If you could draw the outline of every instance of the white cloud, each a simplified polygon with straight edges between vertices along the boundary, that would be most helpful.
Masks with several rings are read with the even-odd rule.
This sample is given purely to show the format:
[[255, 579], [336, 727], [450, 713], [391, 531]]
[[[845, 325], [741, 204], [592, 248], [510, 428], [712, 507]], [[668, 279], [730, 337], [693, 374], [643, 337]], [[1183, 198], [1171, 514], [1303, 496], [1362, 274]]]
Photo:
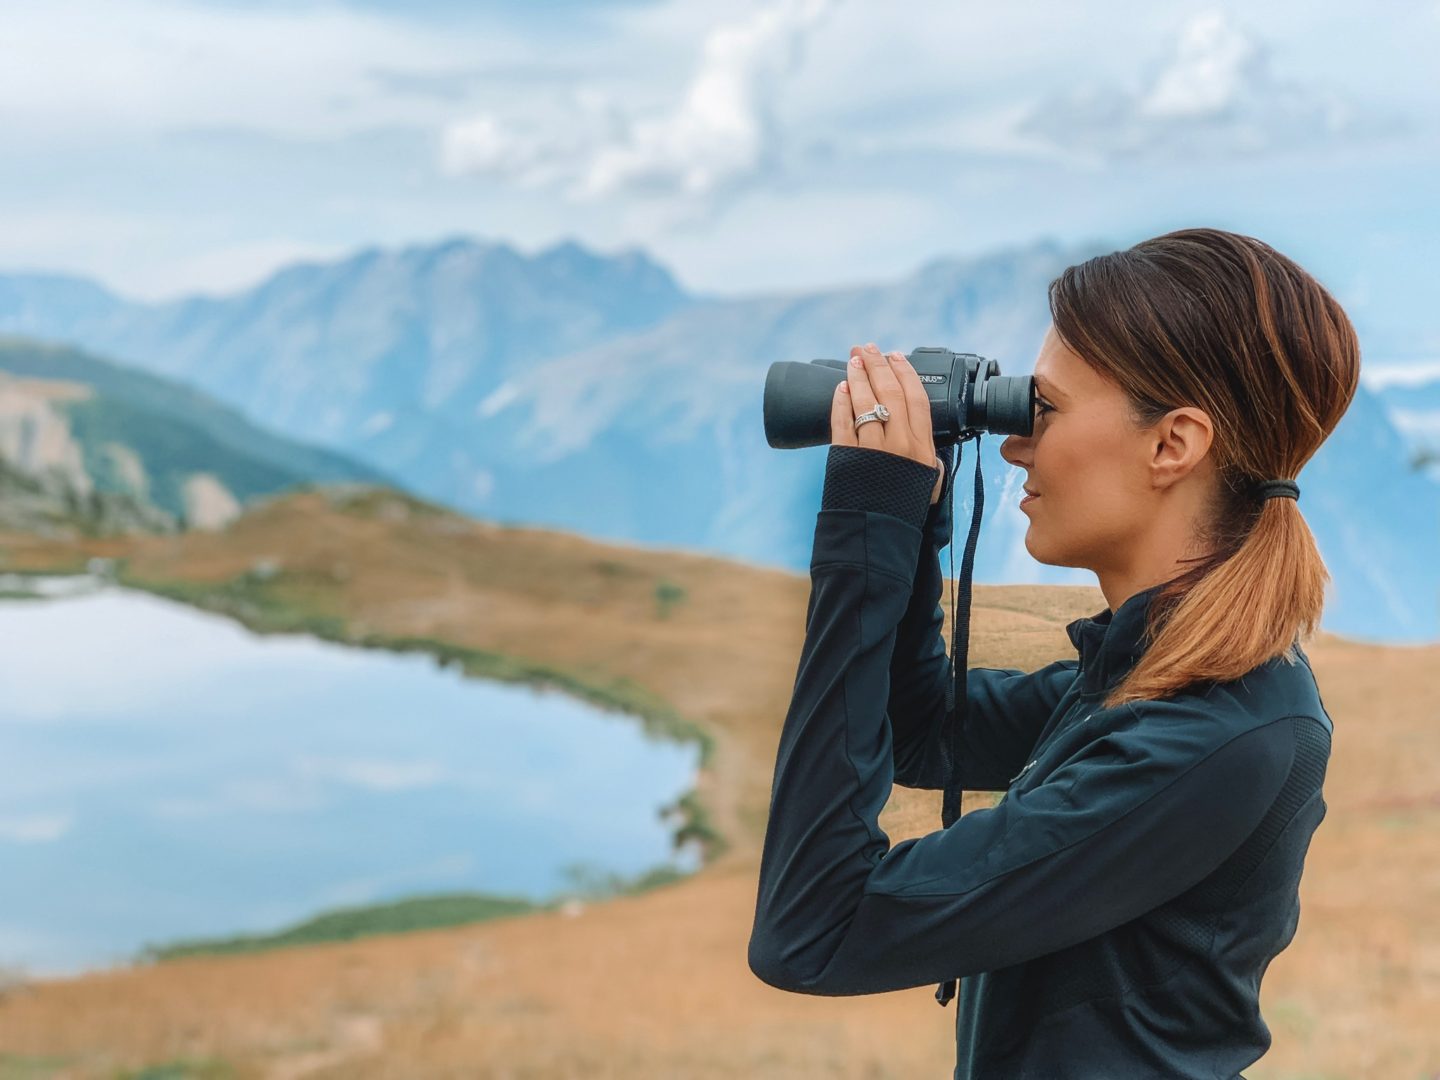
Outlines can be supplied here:
[[518, 383], [512, 380], [502, 383], [494, 390], [478, 403], [476, 410], [476, 416], [482, 419], [489, 418], [521, 398], [521, 389]]
[[447, 173], [495, 176], [523, 187], [556, 186], [573, 202], [594, 202], [619, 195], [657, 193], [701, 200], [763, 173], [772, 161], [780, 134], [774, 104], [808, 39], [834, 5], [834, 0], [780, 0], [743, 20], [713, 29], [704, 39], [700, 61], [677, 105], [653, 117], [630, 113], [597, 88], [579, 90], [573, 104], [581, 122], [566, 121], [566, 131], [533, 128], [488, 112], [448, 126], [442, 138], [441, 165]]
[[295, 769], [300, 774], [364, 789], [370, 791], [391, 792], [433, 787], [446, 781], [448, 772], [437, 763], [429, 761], [397, 762], [374, 759], [306, 758], [295, 763]]
[[47, 843], [56, 841], [69, 832], [73, 822], [73, 814], [35, 814], [0, 817], [0, 840], [18, 843]]
[[1440, 439], [1440, 410], [1410, 410], [1396, 407], [1388, 410], [1389, 417], [1397, 429], [1412, 439]]
[[373, 793], [393, 793], [431, 788], [450, 781], [450, 774], [441, 764], [431, 761], [391, 761], [377, 758], [311, 757], [290, 761], [282, 774], [241, 776], [226, 781], [206, 796], [166, 796], [152, 801], [150, 809], [158, 817], [176, 819], [200, 818], [228, 813], [297, 814], [316, 810], [326, 805], [335, 786], [356, 788]]
[[488, 176], [509, 182], [520, 188], [535, 188], [564, 180], [574, 172], [576, 162], [588, 152], [584, 144], [570, 136], [553, 131], [537, 132], [519, 124], [505, 125], [493, 115], [484, 114], [446, 126], [441, 138], [440, 167], [446, 174]]
[[362, 13], [336, 5], [297, 8], [194, 5], [156, 0], [48, 0], [45, 4], [0, 0], [5, 49], [0, 72], [0, 101], [7, 103], [2, 125], [8, 135], [72, 142], [80, 137], [109, 138], [195, 126], [252, 128], [310, 138], [386, 124], [436, 122], [448, 112], [445, 101], [396, 92], [373, 73], [388, 68], [440, 71], [513, 63], [525, 43], [492, 26], [482, 35], [453, 35], [399, 18]]
[[1223, 11], [1209, 11], [1194, 17], [1183, 29], [1172, 57], [1137, 103], [1139, 115], [1163, 118], [1193, 117], [1222, 114], [1242, 99], [1251, 87], [1263, 85], [1267, 81], [1266, 56], [1256, 40], [1232, 24]]
[[1363, 363], [1361, 371], [1361, 381], [1369, 388], [1377, 391], [1392, 386], [1418, 387], [1440, 380], [1440, 359], [1384, 364]]
[[496, 486], [495, 475], [491, 470], [481, 469], [474, 474], [472, 484], [472, 494], [479, 500], [489, 499], [494, 492]]
[[151, 801], [148, 808], [158, 819], [185, 820], [238, 814], [297, 815], [319, 810], [328, 803], [320, 784], [312, 780], [287, 777], [254, 775], [227, 780], [215, 788], [212, 793], [201, 796], [177, 795], [163, 795]]
[[361, 423], [359, 430], [362, 435], [369, 436], [381, 433], [392, 427], [394, 422], [394, 415], [392, 411], [384, 410], [373, 414]]
[[[282, 688], [284, 677], [311, 678], [317, 667], [340, 674], [375, 661], [360, 652], [332, 642], [284, 636], [258, 638], [245, 627], [158, 596], [107, 587], [93, 594], [51, 600], [41, 605], [0, 605], [0, 636], [13, 645], [0, 653], [0, 684], [7, 688], [6, 719], [12, 723], [59, 723], [76, 716], [109, 717], [120, 711], [149, 718], [158, 728], [183, 715], [186, 698], [229, 680], [249, 680], [258, 671], [267, 672], [269, 684]], [[73, 679], [73, 656], [87, 656], [87, 679]]]
[[1331, 141], [1385, 134], [1403, 126], [1394, 118], [1359, 107], [1325, 88], [1299, 85], [1275, 76], [1267, 45], [1223, 10], [1212, 9], [1193, 16], [1182, 28], [1167, 58], [1144, 78], [1138, 91], [1092, 81], [1041, 101], [1019, 124], [1020, 133], [1044, 138], [1097, 164], [1108, 159], [1170, 155], [1177, 152], [1223, 156], [1249, 156]]
[[298, 783], [291, 779], [274, 776], [249, 776], [226, 781], [221, 785], [211, 805], [215, 808], [232, 808], [246, 813], [277, 814], [281, 815], [301, 813], [317, 809], [324, 805], [325, 801], [317, 785]]
[[[1243, 30], [1228, 15], [1197, 19], [1191, 3], [966, 5], [920, 0], [903, 8], [825, 0], [747, 0], [722, 8], [696, 0], [587, 7], [583, 31], [571, 19], [497, 19], [492, 11], [318, 3], [252, 5], [181, 0], [0, 0], [0, 137], [13, 168], [0, 170], [0, 269], [57, 268], [98, 277], [127, 296], [154, 299], [242, 287], [295, 258], [480, 230], [535, 249], [572, 237], [605, 249], [642, 243], [694, 287], [721, 291], [826, 285], [883, 246], [885, 273], [914, 265], [916, 249], [964, 251], [1059, 230], [1069, 235], [1223, 209], [1274, 215], [1276, 176], [1232, 178], [1232, 188], [1170, 168], [1199, 148], [1239, 156], [1293, 138], [1329, 141], [1299, 179], [1314, 202], [1317, 185], [1339, 191], [1349, 212], [1415, 221], [1395, 187], [1420, 188], [1434, 155], [1433, 21], [1427, 8], [1394, 5], [1384, 19], [1287, 0], [1242, 8]], [[1372, 129], [1358, 102], [1409, 110], [1415, 137], [1382, 162], [1352, 136]], [[861, 208], [796, 241], [795, 215], [829, 200]], [[897, 235], [879, 202], [906, 204], [911, 231]], [[1109, 166], [1143, 154], [1164, 176]], [[1032, 127], [1035, 106], [1048, 92], [1057, 96]]]

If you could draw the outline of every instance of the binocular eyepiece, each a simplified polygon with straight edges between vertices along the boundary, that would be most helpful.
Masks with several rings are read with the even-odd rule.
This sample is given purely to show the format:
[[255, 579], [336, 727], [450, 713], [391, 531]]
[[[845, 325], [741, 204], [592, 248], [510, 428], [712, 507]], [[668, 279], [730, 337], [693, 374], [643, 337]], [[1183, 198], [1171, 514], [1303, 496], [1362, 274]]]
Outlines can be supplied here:
[[[933, 432], [937, 449], [982, 433], [1031, 435], [1034, 421], [1034, 389], [1032, 376], [1001, 377], [997, 360], [937, 347], [921, 347], [907, 354], [929, 397]], [[847, 376], [846, 362], [834, 359], [816, 359], [808, 362], [780, 361], [771, 364], [765, 383], [763, 402], [764, 427], [768, 444], [775, 449], [799, 448], [830, 443], [830, 416], [836, 385]]]

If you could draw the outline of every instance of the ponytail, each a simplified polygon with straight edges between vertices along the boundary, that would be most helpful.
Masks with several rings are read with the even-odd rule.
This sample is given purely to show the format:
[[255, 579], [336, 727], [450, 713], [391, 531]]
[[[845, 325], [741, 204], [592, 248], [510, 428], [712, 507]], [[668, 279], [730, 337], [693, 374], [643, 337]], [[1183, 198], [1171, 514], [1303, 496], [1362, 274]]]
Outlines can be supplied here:
[[1134, 667], [1106, 696], [1103, 707], [1112, 708], [1130, 701], [1162, 699], [1196, 683], [1231, 682], [1279, 655], [1291, 664], [1299, 661], [1294, 646], [1307, 644], [1318, 628], [1330, 575], [1294, 498], [1270, 498], [1261, 503], [1254, 525], [1235, 551], [1223, 560], [1206, 560], [1199, 568], [1161, 587], [1150, 607], [1148, 632], [1151, 643]]
[[1291, 260], [1257, 239], [1213, 228], [1177, 230], [1068, 268], [1049, 287], [1055, 332], [1070, 349], [1126, 392], [1136, 424], [1149, 427], [1177, 406], [1201, 407], [1215, 423], [1211, 449], [1221, 482], [1194, 544], [1200, 555], [1182, 560], [1190, 568], [1159, 588], [1148, 610], [1147, 647], [1136, 664], [1105, 697], [1106, 707], [1169, 696], [1195, 684], [1233, 681], [1276, 657], [1298, 663], [1297, 649], [1318, 631], [1330, 575], [1295, 498], [1261, 498], [1256, 487], [1264, 481], [1296, 476], [1345, 413], [1359, 386], [1359, 338], [1341, 306], [1319, 282]]

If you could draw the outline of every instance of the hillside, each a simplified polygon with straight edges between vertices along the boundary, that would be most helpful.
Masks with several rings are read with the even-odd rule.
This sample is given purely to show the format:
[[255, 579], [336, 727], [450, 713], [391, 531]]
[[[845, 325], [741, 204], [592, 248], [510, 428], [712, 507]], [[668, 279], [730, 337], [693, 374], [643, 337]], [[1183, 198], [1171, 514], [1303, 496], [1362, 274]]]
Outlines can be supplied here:
[[134, 370], [71, 347], [16, 337], [0, 337], [0, 460], [14, 490], [27, 492], [24, 505], [0, 507], [0, 519], [18, 528], [35, 528], [63, 521], [100, 530], [139, 528], [161, 531], [223, 524], [254, 498], [308, 483], [383, 482], [381, 472], [335, 453], [271, 434], [201, 393], [176, 382]]
[[[0, 533], [4, 570], [76, 567], [95, 556], [119, 559], [123, 578], [220, 609], [361, 643], [403, 638], [486, 658], [494, 677], [547, 681], [600, 700], [618, 695], [674, 731], [691, 726], [711, 742], [696, 804], [717, 838], [709, 865], [692, 878], [635, 896], [487, 924], [227, 957], [193, 957], [148, 967], [15, 987], [0, 996], [0, 1074], [100, 1078], [168, 1062], [174, 1076], [278, 1077], [861, 1077], [946, 1075], [953, 1064], [953, 1011], [937, 1008], [931, 987], [867, 998], [821, 999], [781, 994], [750, 974], [745, 956], [775, 748], [802, 638], [808, 578], [696, 555], [604, 545], [574, 535], [473, 521], [380, 490], [363, 496], [309, 491], [264, 500], [222, 531], [83, 539], [64, 545]], [[1432, 677], [1440, 647], [1378, 647], [1321, 634], [1306, 647], [1337, 730], [1325, 795], [1330, 809], [1308, 856], [1298, 936], [1267, 972], [1261, 1004], [1276, 1043], [1251, 1080], [1331, 1076], [1417, 1076], [1440, 1065], [1440, 976], [1433, 925], [1440, 880], [1419, 870], [1440, 863], [1440, 828], [1431, 763], [1440, 752]], [[976, 586], [969, 662], [1030, 669], [1073, 652], [1063, 625], [1105, 606], [1095, 587]], [[881, 821], [893, 841], [939, 827], [939, 794], [896, 789]], [[286, 555], [258, 595], [251, 569], [278, 551]], [[967, 812], [989, 803], [981, 792], [967, 798]]]

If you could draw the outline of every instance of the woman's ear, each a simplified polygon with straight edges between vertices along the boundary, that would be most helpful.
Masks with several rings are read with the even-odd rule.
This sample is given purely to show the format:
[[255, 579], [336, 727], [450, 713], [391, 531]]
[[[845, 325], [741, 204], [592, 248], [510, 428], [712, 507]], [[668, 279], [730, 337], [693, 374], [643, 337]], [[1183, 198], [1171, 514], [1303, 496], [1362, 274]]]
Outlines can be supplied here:
[[1200, 464], [1209, 452], [1213, 439], [1213, 425], [1205, 411], [1192, 407], [1182, 407], [1166, 414], [1153, 428], [1154, 450], [1151, 465], [1154, 481], [1161, 486], [1168, 486], [1181, 480]]

